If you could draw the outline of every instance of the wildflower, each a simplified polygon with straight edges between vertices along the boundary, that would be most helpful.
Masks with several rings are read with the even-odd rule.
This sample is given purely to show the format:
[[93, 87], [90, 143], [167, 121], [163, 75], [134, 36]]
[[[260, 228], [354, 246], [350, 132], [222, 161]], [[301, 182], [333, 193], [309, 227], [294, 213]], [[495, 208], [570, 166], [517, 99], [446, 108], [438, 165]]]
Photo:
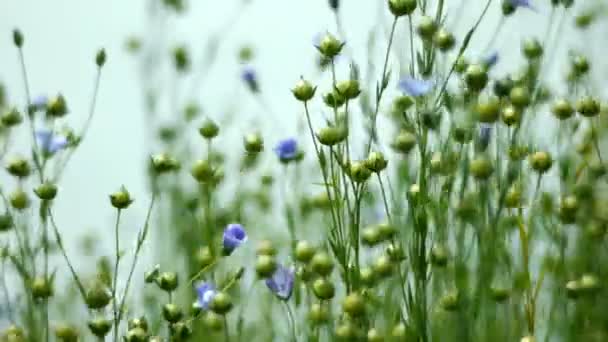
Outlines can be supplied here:
[[68, 141], [66, 137], [61, 135], [55, 134], [50, 130], [46, 129], [42, 129], [35, 132], [36, 141], [41, 150], [46, 154], [51, 155], [63, 149], [68, 145]]
[[255, 70], [252, 66], [248, 65], [246, 66], [245, 66], [241, 72], [241, 77], [246, 84], [252, 92], [258, 92], [259, 88], [257, 74]]
[[233, 251], [247, 240], [247, 235], [242, 225], [236, 223], [230, 224], [225, 228], [223, 235], [223, 249], [225, 254], [228, 255], [232, 253]]
[[411, 96], [417, 97], [418, 96], [424, 96], [432, 90], [433, 85], [433, 81], [423, 80], [417, 80], [413, 78], [407, 76], [400, 80], [398, 84], [398, 88], [403, 92]]
[[283, 161], [288, 161], [293, 159], [297, 156], [298, 150], [298, 146], [297, 141], [293, 138], [289, 138], [280, 141], [275, 147], [274, 150], [278, 157]]
[[483, 59], [483, 65], [484, 63], [487, 68], [490, 68], [497, 64], [497, 63], [499, 60], [499, 55], [497, 51], [494, 52], [487, 56]]
[[534, 9], [531, 0], [510, 0], [510, 4], [516, 8], [519, 7], [523, 7], [531, 9]]
[[277, 267], [272, 277], [266, 279], [265, 283], [272, 293], [273, 292], [280, 300], [288, 300], [291, 296], [294, 284], [294, 270], [290, 268], [285, 267], [281, 265], [277, 265]]
[[43, 110], [45, 109], [49, 101], [48, 97], [45, 95], [40, 95], [32, 99], [32, 100], [30, 104], [30, 111], [35, 112], [33, 111]]
[[199, 283], [196, 288], [198, 303], [202, 309], [207, 310], [211, 302], [217, 293], [215, 286], [211, 283], [207, 282]]

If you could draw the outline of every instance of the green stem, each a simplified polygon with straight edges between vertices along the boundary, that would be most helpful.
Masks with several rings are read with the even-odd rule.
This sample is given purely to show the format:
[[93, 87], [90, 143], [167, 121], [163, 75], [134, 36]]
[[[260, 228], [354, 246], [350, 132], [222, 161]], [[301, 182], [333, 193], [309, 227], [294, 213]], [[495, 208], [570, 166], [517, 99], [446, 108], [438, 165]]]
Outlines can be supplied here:
[[114, 342], [118, 342], [118, 330], [119, 320], [117, 291], [118, 271], [120, 259], [119, 231], [119, 227], [121, 214], [121, 209], [117, 209], [117, 214], [115, 224], [115, 263], [113, 271], [112, 294], [113, 311], [114, 325]]
[[295, 342], [297, 341], [297, 335], [295, 322], [293, 313], [291, 308], [287, 302], [283, 301], [282, 302], [284, 305], [289, 321], [288, 325], [289, 324], [291, 332], [292, 341]]

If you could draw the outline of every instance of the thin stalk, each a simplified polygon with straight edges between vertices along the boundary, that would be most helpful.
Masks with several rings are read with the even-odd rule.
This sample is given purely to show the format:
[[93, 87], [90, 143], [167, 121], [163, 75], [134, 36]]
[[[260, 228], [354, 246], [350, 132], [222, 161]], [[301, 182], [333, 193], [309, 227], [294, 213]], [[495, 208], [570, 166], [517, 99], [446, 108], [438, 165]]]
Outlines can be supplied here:
[[230, 338], [229, 329], [228, 320], [225, 314], [224, 317], [224, 338], [225, 342], [230, 342]]
[[413, 78], [415, 75], [415, 64], [414, 43], [414, 33], [413, 26], [412, 17], [410, 14], [408, 17], [409, 33], [410, 53], [410, 74]]
[[380, 173], [376, 173], [379, 183], [383, 200], [386, 213], [387, 217], [389, 221], [393, 221], [391, 219], [390, 209], [387, 198], [384, 185], [383, 184], [382, 177], [381, 179]]
[[[18, 52], [21, 70], [23, 80], [27, 103], [25, 109], [27, 114], [29, 124], [30, 132], [34, 148], [33, 149], [34, 158], [38, 158], [38, 154], [39, 148], [38, 143], [36, 137], [34, 124], [33, 117], [29, 113], [29, 108], [31, 103], [31, 99], [30, 90], [27, 72], [23, 50], [22, 48], [18, 48]], [[43, 181], [42, 171], [38, 168], [36, 168], [39, 178], [40, 183], [44, 182]]]
[[114, 325], [114, 342], [118, 342], [118, 328], [119, 322], [117, 290], [118, 271], [120, 260], [119, 228], [120, 222], [121, 213], [121, 209], [117, 209], [117, 213], [115, 223], [115, 262], [113, 271], [112, 294], [113, 311]]
[[291, 332], [292, 341], [295, 342], [297, 341], [297, 335], [295, 322], [293, 313], [291, 308], [287, 302], [283, 301], [282, 302], [284, 305], [285, 310], [286, 310], [289, 321], [288, 325], [289, 324]]
[[13, 313], [12, 306], [6, 281], [5, 262], [4, 258], [1, 263], [2, 268], [1, 269], [1, 283], [4, 299], [5, 304], [6, 302], [7, 308], [9, 321], [13, 324], [15, 324], [15, 319]]

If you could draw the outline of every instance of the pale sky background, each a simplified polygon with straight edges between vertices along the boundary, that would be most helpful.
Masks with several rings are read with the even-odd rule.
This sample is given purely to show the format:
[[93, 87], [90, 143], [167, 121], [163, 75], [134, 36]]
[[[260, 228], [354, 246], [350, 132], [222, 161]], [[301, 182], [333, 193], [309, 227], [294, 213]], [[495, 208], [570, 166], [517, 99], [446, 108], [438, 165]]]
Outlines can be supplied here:
[[[144, 114], [136, 61], [124, 50], [125, 38], [131, 34], [144, 35], [146, 27], [145, 0], [0, 0], [0, 81], [7, 86], [10, 99], [22, 106], [25, 101], [16, 50], [12, 43], [11, 29], [19, 27], [25, 35], [25, 54], [32, 95], [64, 93], [71, 111], [66, 120], [72, 127], [80, 128], [86, 117], [95, 75], [94, 55], [100, 47], [106, 47], [109, 61], [104, 68], [95, 116], [88, 136], [73, 158], [64, 177], [56, 205], [56, 218], [63, 232], [69, 232], [68, 251], [76, 248], [73, 239], [92, 231], [111, 237], [114, 212], [109, 204], [107, 195], [124, 183], [137, 200], [124, 216], [124, 232], [136, 232], [143, 221], [149, 195], [146, 190], [144, 163], [146, 156], [143, 140]], [[335, 22], [325, 0], [288, 1], [270, 0], [253, 0], [253, 5], [239, 10], [244, 11], [228, 36], [217, 63], [198, 97], [205, 112], [216, 119], [220, 119], [227, 102], [238, 105], [240, 117], [268, 117], [269, 113], [252, 100], [238, 80], [240, 70], [235, 57], [241, 44], [248, 43], [256, 48], [256, 66], [269, 103], [274, 112], [273, 125], [266, 133], [267, 146], [272, 146], [277, 139], [296, 133], [295, 117], [301, 113], [300, 104], [293, 100], [289, 91], [301, 74], [314, 79], [314, 57], [316, 53], [311, 41], [315, 35], [326, 30], [335, 31]], [[198, 56], [209, 34], [221, 28], [239, 9], [240, 1], [201, 1], [194, 1], [188, 16], [171, 19], [169, 38], [174, 42], [188, 44]], [[532, 34], [542, 39], [550, 13], [547, 1], [538, 1], [539, 13], [522, 10], [508, 21], [497, 43], [502, 56], [495, 73], [514, 69], [520, 57], [519, 46], [522, 36]], [[377, 15], [378, 0], [343, 0], [342, 18], [347, 31], [348, 43], [363, 64], [369, 30]], [[591, 54], [601, 53], [606, 41], [606, 25], [596, 27], [596, 38], [602, 36], [603, 42], [594, 42], [569, 29], [573, 19], [569, 16], [567, 30], [563, 31], [563, 47], [584, 48]], [[475, 39], [467, 56], [477, 59], [500, 17], [499, 0], [495, 2]], [[479, 13], [485, 1], [471, 0], [456, 32], [461, 39]], [[406, 20], [401, 20], [395, 47], [399, 54], [406, 55]], [[10, 152], [27, 154], [30, 141], [21, 139]], [[607, 66], [604, 58], [598, 61], [598, 76], [605, 79]], [[14, 186], [2, 175], [3, 187], [10, 189]], [[450, 0], [448, 5], [453, 12], [460, 1]], [[386, 43], [382, 40], [378, 46], [379, 54], [383, 53]], [[231, 143], [241, 144], [241, 136], [234, 136]], [[389, 26], [389, 11], [385, 8], [383, 13]], [[187, 134], [197, 134], [195, 125]], [[340, 73], [346, 76], [347, 68], [343, 67]], [[395, 80], [389, 87], [393, 93]], [[558, 81], [561, 74], [553, 73]], [[223, 143], [231, 144], [228, 138]]]

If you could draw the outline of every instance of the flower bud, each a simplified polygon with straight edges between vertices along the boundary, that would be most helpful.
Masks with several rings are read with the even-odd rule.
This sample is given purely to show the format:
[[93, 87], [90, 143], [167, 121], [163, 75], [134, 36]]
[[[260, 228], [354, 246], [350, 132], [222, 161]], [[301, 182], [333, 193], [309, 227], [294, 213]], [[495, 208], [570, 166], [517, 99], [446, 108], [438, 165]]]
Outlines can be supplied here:
[[509, 98], [512, 104], [517, 108], [524, 108], [528, 106], [531, 102], [530, 91], [525, 87], [518, 87], [520, 86], [512, 88], [510, 93]]
[[57, 186], [54, 184], [47, 181], [40, 185], [35, 189], [34, 188], [34, 193], [42, 200], [50, 200], [54, 199], [57, 193]]
[[449, 253], [447, 249], [444, 245], [440, 244], [436, 244], [431, 250], [431, 261], [433, 265], [440, 267], [445, 267], [447, 264], [449, 257]]
[[389, 8], [391, 12], [394, 16], [399, 17], [407, 15], [411, 15], [417, 7], [417, 0], [389, 0], [388, 2]]
[[348, 80], [337, 83], [336, 88], [337, 92], [343, 97], [348, 100], [351, 100], [357, 98], [361, 92], [360, 85], [357, 80]]
[[140, 328], [129, 329], [124, 337], [124, 341], [127, 342], [146, 342], [148, 338], [148, 336], [147, 332]]
[[197, 160], [194, 164], [191, 169], [191, 174], [197, 181], [201, 183], [205, 183], [213, 181], [215, 175], [215, 171], [208, 160]]
[[339, 126], [328, 126], [319, 130], [319, 131], [316, 135], [318, 140], [322, 145], [329, 146], [333, 146], [345, 140], [348, 134], [346, 128]]
[[338, 108], [342, 106], [346, 102], [346, 98], [345, 98], [340, 94], [336, 92], [328, 92], [330, 93], [326, 93], [323, 97], [323, 100], [326, 105], [331, 108]]
[[77, 342], [79, 339], [79, 334], [75, 327], [65, 324], [60, 324], [55, 327], [55, 335], [58, 340], [64, 342]]
[[196, 256], [196, 260], [200, 266], [201, 267], [206, 267], [212, 264], [213, 263], [215, 259], [212, 253], [210, 248], [207, 246], [202, 246], [197, 252]]
[[16, 47], [21, 48], [23, 45], [24, 39], [23, 35], [19, 29], [14, 29], [13, 32], [13, 41]]
[[385, 278], [390, 276], [393, 272], [393, 265], [389, 256], [385, 255], [381, 255], [374, 261], [372, 269], [375, 275], [379, 276], [381, 278]]
[[552, 113], [560, 120], [564, 120], [569, 118], [573, 115], [574, 111], [573, 107], [567, 99], [559, 99], [553, 104], [552, 109]]
[[387, 167], [388, 163], [384, 156], [381, 152], [373, 151], [368, 155], [368, 157], [364, 162], [366, 167], [373, 172], [379, 173]]
[[423, 40], [430, 41], [437, 30], [437, 25], [434, 19], [428, 16], [422, 16], [416, 30], [419, 35]]
[[416, 144], [417, 140], [415, 135], [408, 131], [402, 130], [397, 136], [391, 145], [393, 149], [404, 154], [409, 153]]
[[223, 320], [221, 316], [211, 311], [209, 311], [204, 314], [203, 319], [203, 325], [212, 331], [218, 332], [222, 330], [224, 328], [224, 324]]
[[256, 260], [255, 269], [258, 277], [263, 279], [271, 277], [274, 273], [277, 267], [277, 264], [274, 257], [269, 255], [258, 255]]
[[482, 66], [478, 64], [471, 64], [466, 69], [465, 76], [465, 81], [467, 86], [470, 90], [474, 92], [478, 92], [484, 89], [487, 84], [488, 80], [487, 70]]
[[190, 59], [188, 53], [185, 46], [177, 46], [173, 51], [173, 55], [174, 63], [176, 70], [180, 72], [184, 72], [188, 70], [190, 66]]
[[307, 316], [309, 321], [314, 325], [320, 325], [328, 322], [330, 313], [328, 311], [324, 306], [318, 303], [315, 303], [311, 305], [311, 306]]
[[231, 310], [233, 305], [231, 297], [225, 292], [221, 291], [216, 294], [213, 298], [210, 304], [210, 307], [212, 311], [220, 315], [223, 315], [227, 313]]
[[144, 274], [144, 282], [147, 284], [154, 283], [152, 282], [157, 283], [159, 279], [158, 279], [160, 275], [160, 264], [159, 266], [158, 264], [154, 266], [152, 270], [146, 271]]
[[580, 14], [575, 17], [575, 23], [576, 27], [580, 29], [584, 29], [590, 26], [593, 21], [595, 20], [596, 16], [593, 12], [589, 11], [587, 11]]
[[361, 232], [361, 239], [363, 244], [369, 246], [374, 246], [380, 243], [382, 239], [381, 238], [380, 231], [374, 226], [364, 228]]
[[46, 116], [53, 118], [59, 118], [65, 116], [68, 112], [67, 105], [64, 96], [60, 94], [55, 97], [49, 100], [47, 104], [46, 111]]
[[322, 251], [317, 251], [319, 252], [315, 253], [310, 262], [311, 267], [314, 272], [322, 276], [328, 276], [332, 272], [334, 267], [334, 263], [330, 256], [326, 252]]
[[505, 207], [506, 207], [511, 209], [520, 208], [522, 204], [522, 200], [521, 191], [519, 187], [520, 186], [513, 185], [515, 186], [510, 187], [506, 194], [505, 195]]
[[551, 168], [553, 161], [550, 154], [548, 152], [540, 151], [536, 152], [529, 157], [530, 167], [531, 165], [532, 169], [542, 174], [549, 170]]
[[119, 209], [125, 209], [129, 207], [133, 201], [129, 193], [123, 185], [120, 190], [114, 193], [109, 196], [111, 204], [114, 208]]
[[343, 311], [353, 317], [357, 317], [362, 316], [365, 312], [365, 302], [363, 297], [357, 292], [353, 292], [346, 296], [346, 297], [343, 301], [342, 305]]
[[492, 174], [494, 172], [494, 168], [491, 162], [486, 155], [479, 155], [472, 160], [470, 164], [470, 170], [472, 175], [478, 180], [485, 180], [489, 178]]
[[37, 277], [32, 280], [31, 287], [32, 294], [34, 299], [40, 299], [44, 300], [52, 296], [54, 291], [51, 283], [46, 279], [41, 277]]
[[316, 87], [313, 87], [310, 82], [301, 78], [296, 84], [292, 91], [293, 94], [296, 99], [303, 102], [306, 102], [310, 100], [314, 97], [316, 91]]
[[440, 51], [445, 52], [446, 52], [452, 49], [455, 45], [455, 40], [454, 35], [450, 32], [442, 28], [438, 30], [435, 34], [434, 39], [434, 43], [436, 44]]
[[579, 202], [576, 196], [570, 195], [563, 198], [560, 204], [560, 218], [563, 223], [574, 223], [576, 219], [576, 215], [579, 208]]
[[143, 316], [137, 318], [133, 318], [128, 321], [128, 330], [139, 328], [145, 331], [146, 332], [148, 332], [148, 323], [147, 319]]
[[328, 300], [333, 298], [335, 294], [335, 289], [333, 284], [328, 280], [324, 278], [319, 278], [314, 281], [312, 288], [315, 295], [318, 299], [323, 300]]
[[166, 153], [163, 153], [152, 156], [151, 160], [151, 164], [152, 168], [155, 172], [159, 174], [166, 173], [178, 170], [180, 167], [180, 163], [175, 159]]
[[356, 182], [358, 183], [362, 183], [366, 181], [370, 178], [371, 174], [371, 170], [368, 169], [362, 161], [355, 161], [351, 163], [349, 173], [350, 177]]
[[476, 107], [476, 111], [478, 115], [478, 121], [485, 123], [494, 123], [498, 118], [500, 111], [500, 102], [498, 98], [494, 97], [487, 98], [489, 99], [478, 102]]
[[576, 111], [583, 116], [588, 117], [592, 117], [597, 116], [600, 112], [601, 108], [599, 102], [593, 98], [589, 97], [583, 97], [577, 101], [576, 106]]
[[400, 244], [391, 244], [386, 248], [386, 252], [392, 262], [401, 262], [401, 261], [405, 260], [406, 256], [404, 251]]
[[85, 301], [88, 308], [93, 310], [97, 310], [102, 309], [107, 306], [110, 302], [112, 298], [110, 293], [104, 284], [100, 282], [96, 282], [92, 287], [87, 290], [86, 295]]
[[209, 118], [207, 118], [203, 123], [199, 129], [199, 134], [204, 138], [209, 140], [214, 138], [218, 135], [219, 131], [219, 127], [214, 121]]
[[443, 296], [440, 300], [440, 305], [444, 310], [449, 311], [454, 311], [458, 309], [459, 305], [459, 297], [457, 292], [453, 291]]
[[168, 303], [163, 306], [162, 310], [163, 318], [167, 321], [171, 323], [175, 323], [177, 322], [182, 318], [183, 314], [182, 310], [176, 305], [172, 303]]
[[261, 152], [264, 148], [264, 142], [262, 136], [258, 133], [249, 133], [251, 134], [247, 134], [244, 138], [244, 141], [245, 151], [252, 154]]
[[522, 51], [524, 55], [527, 59], [536, 59], [542, 56], [543, 52], [543, 48], [539, 41], [536, 39], [531, 39], [524, 41], [524, 42], [522, 46]]
[[576, 78], [580, 77], [588, 73], [590, 68], [590, 66], [588, 60], [585, 56], [580, 55], [576, 55], [572, 60], [572, 72]]
[[260, 256], [262, 255], [271, 256], [275, 256], [277, 252], [276, 248], [274, 246], [273, 242], [269, 240], [261, 240], [258, 244], [256, 248], [256, 255]]
[[472, 129], [468, 127], [464, 127], [460, 126], [454, 128], [454, 137], [455, 141], [461, 144], [467, 143], [467, 142], [471, 141], [473, 135], [472, 133]]
[[[13, 228], [14, 224], [12, 217], [8, 212], [5, 213], [0, 215], [0, 233], [5, 232]], [[0, 258], [2, 258], [2, 253], [0, 253]]]
[[519, 110], [513, 106], [511, 105], [507, 105], [509, 106], [504, 107], [502, 111], [502, 119], [503, 123], [508, 126], [512, 126], [519, 123], [521, 118], [521, 115]]
[[376, 275], [371, 267], [362, 267], [359, 272], [359, 279], [363, 285], [369, 287], [373, 287], [375, 283], [376, 279]]
[[339, 55], [345, 43], [340, 42], [337, 38], [332, 35], [327, 33], [321, 40], [317, 48], [321, 54], [327, 58], [333, 58]]
[[457, 74], [461, 74], [465, 73], [469, 66], [470, 65], [466, 58], [464, 56], [460, 56], [456, 61], [454, 65], [454, 70]]
[[105, 49], [102, 48], [97, 52], [95, 60], [96, 65], [100, 68], [104, 66], [105, 63], [107, 58]]
[[109, 320], [102, 317], [98, 317], [92, 319], [87, 322], [87, 325], [92, 334], [101, 339], [103, 339], [109, 332], [112, 326], [112, 324]]
[[300, 262], [304, 263], [308, 263], [313, 257], [315, 255], [316, 249], [314, 246], [307, 241], [303, 240], [300, 240], [296, 245], [294, 253], [295, 255], [295, 259]]
[[30, 200], [27, 194], [21, 189], [18, 189], [14, 191], [9, 195], [9, 201], [11, 205], [14, 209], [21, 210], [28, 208], [30, 204]]
[[357, 328], [353, 326], [350, 322], [346, 321], [336, 326], [334, 333], [338, 341], [356, 341], [357, 339]]
[[490, 289], [490, 294], [493, 300], [499, 303], [501, 303], [505, 301], [509, 298], [511, 294], [511, 290], [507, 288], [502, 287], [498, 287], [492, 286]]
[[23, 119], [23, 118], [19, 111], [15, 108], [13, 108], [3, 113], [1, 117], [0, 118], [0, 122], [3, 126], [8, 127], [12, 127], [17, 125], [21, 123]]
[[159, 288], [167, 292], [173, 292], [178, 286], [179, 282], [178, 275], [174, 272], [163, 272], [158, 278], [158, 283]]
[[502, 98], [509, 96], [510, 92], [514, 85], [514, 84], [513, 80], [509, 77], [505, 77], [507, 78], [500, 79], [495, 81], [493, 89], [494, 90], [494, 94], [499, 97]]
[[20, 158], [15, 158], [10, 161], [6, 167], [6, 171], [13, 176], [20, 178], [24, 178], [28, 177], [31, 173], [31, 168], [27, 160]]

